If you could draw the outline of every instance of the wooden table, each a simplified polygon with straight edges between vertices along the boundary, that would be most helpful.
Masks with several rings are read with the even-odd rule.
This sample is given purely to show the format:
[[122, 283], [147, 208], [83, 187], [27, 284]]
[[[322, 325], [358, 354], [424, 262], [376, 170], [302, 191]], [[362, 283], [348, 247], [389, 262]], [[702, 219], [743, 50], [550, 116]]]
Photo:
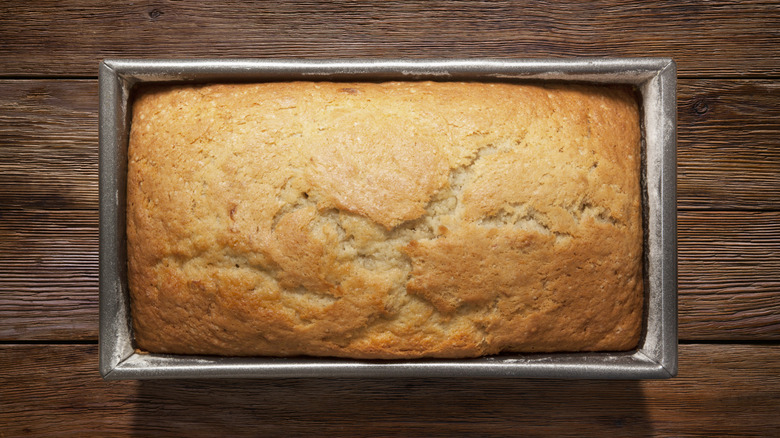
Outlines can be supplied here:
[[[89, 2], [82, 0], [28, 2], [15, 0], [0, 3], [0, 437], [27, 435], [76, 436], [127, 434], [201, 436], [268, 435], [510, 435], [521, 434], [674, 435], [731, 433], [770, 436], [780, 434], [780, 99], [780, 5], [777, 1], [711, 2], [475, 2], [381, 1], [333, 3], [314, 1], [273, 3], [146, 1]], [[101, 58], [306, 57], [571, 57], [575, 56], [655, 56], [675, 58], [679, 68], [679, 312], [680, 355], [679, 378], [662, 381], [581, 381], [469, 379], [291, 379], [268, 381], [146, 381], [103, 382], [97, 372], [98, 260], [97, 67]]]

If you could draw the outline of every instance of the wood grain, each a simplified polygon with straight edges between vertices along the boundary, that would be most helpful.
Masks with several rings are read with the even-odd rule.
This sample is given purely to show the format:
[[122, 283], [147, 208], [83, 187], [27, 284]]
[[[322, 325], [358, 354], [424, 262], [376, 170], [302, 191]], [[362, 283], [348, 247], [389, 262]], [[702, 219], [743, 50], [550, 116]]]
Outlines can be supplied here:
[[702, 212], [678, 212], [679, 271], [678, 275], [679, 299], [679, 335], [681, 339], [712, 340], [780, 340], [780, 249], [780, 212]]
[[[780, 80], [681, 80], [679, 89], [678, 170], [678, 207], [682, 209], [780, 209], [780, 106]], [[67, 209], [98, 209], [97, 159], [97, 82], [89, 80], [0, 80], [0, 208]]]
[[15, 209], [2, 211], [0, 219], [0, 341], [40, 339], [55, 340], [71, 340], [96, 339], [98, 326], [98, 215], [96, 211]]
[[[780, 340], [780, 334], [780, 237], [780, 212], [703, 212], [692, 211], [678, 213], [679, 269], [679, 316], [680, 338], [687, 340]], [[97, 211], [80, 211], [15, 209], [6, 211], [0, 223], [0, 340], [57, 340], [97, 338], [98, 246]]]
[[83, 0], [26, 2], [15, 0], [0, 3], [0, 75], [28, 75], [32, 76], [77, 75], [96, 76], [98, 59], [113, 57], [157, 58], [250, 57], [373, 57], [512, 57], [655, 56], [676, 58], [681, 75], [736, 76], [750, 75], [777, 76], [780, 70], [776, 47], [780, 46], [780, 14], [776, 2], [757, 0], [742, 2], [717, 1], [635, 2], [626, 0], [586, 2], [541, 2], [403, 1], [369, 2], [350, 1], [250, 2], [236, 0], [223, 2], [218, 9], [207, 1], [183, 2], [162, 0], [94, 2]]
[[417, 379], [330, 379], [141, 381], [103, 382], [97, 374], [97, 347], [88, 345], [0, 345], [0, 424], [6, 436], [32, 435], [81, 436], [122, 433], [143, 436], [157, 434], [192, 437], [205, 436], [263, 436], [318, 435], [447, 436], [458, 435], [499, 436], [517, 435], [670, 436], [692, 435], [719, 436], [730, 434], [771, 436], [780, 428], [780, 347], [780, 346], [684, 345], [680, 347], [680, 374], [676, 379], [660, 381], [578, 381], [503, 379]]
[[[160, 0], [89, 2], [85, 0], [0, 1], [0, 91], [0, 438], [19, 436], [316, 436], [551, 435], [638, 436], [737, 435], [776, 436], [780, 426], [780, 228], [780, 105], [780, 8], [776, 0], [648, 2], [622, 0], [589, 2], [453, 1], [302, 1], [256, 2], [233, 0], [223, 2]], [[680, 68], [678, 150], [680, 337], [694, 344], [680, 345], [680, 376], [672, 380], [633, 382], [471, 379], [288, 379], [284, 380], [104, 382], [98, 376], [95, 341], [97, 337], [97, 66], [104, 57], [160, 58], [249, 57], [309, 58], [572, 57], [581, 56], [658, 56], [675, 58]]]
[[98, 112], [97, 81], [66, 80], [62, 81], [7, 81], [0, 81], [0, 214], [6, 208], [58, 209], [87, 209], [96, 210], [98, 205], [98, 125], [97, 118]]
[[678, 192], [680, 208], [713, 209], [756, 209], [780, 207], [780, 104], [780, 81], [740, 81], [684, 80], [680, 82], [678, 96]]
[[[95, 339], [97, 335], [97, 117], [96, 82], [89, 80], [0, 80], [0, 340], [37, 340]], [[777, 81], [755, 80], [685, 81], [681, 84], [680, 115], [680, 208], [727, 207], [777, 210], [780, 181], [778, 137]], [[685, 339], [778, 339], [778, 294], [780, 290], [776, 274], [780, 256], [777, 213], [717, 212], [680, 212], [680, 335]], [[742, 185], [732, 182], [737, 176]], [[699, 189], [710, 191], [700, 196]], [[707, 90], [721, 90], [711, 95]], [[709, 108], [704, 112], [701, 101]]]

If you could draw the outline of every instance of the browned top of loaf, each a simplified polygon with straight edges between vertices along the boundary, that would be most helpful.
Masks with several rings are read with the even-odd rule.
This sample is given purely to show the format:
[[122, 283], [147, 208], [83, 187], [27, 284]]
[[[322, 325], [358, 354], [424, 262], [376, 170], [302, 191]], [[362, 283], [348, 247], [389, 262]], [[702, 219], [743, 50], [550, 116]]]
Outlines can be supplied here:
[[236, 355], [323, 355], [365, 358], [466, 357], [510, 351], [626, 350], [636, 346], [642, 326], [642, 242], [640, 200], [640, 133], [637, 104], [630, 89], [610, 87], [416, 82], [381, 83], [299, 83], [159, 87], [139, 92], [134, 104], [128, 167], [128, 256], [134, 330], [138, 348], [154, 352]]

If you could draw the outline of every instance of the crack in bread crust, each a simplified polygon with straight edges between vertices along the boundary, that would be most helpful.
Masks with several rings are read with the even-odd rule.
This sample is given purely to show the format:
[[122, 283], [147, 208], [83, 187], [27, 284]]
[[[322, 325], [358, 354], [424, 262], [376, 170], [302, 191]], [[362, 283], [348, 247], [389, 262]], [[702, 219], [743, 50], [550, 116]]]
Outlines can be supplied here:
[[629, 91], [607, 87], [412, 82], [377, 84], [284, 83], [157, 88], [142, 91], [135, 102], [128, 163], [128, 259], [135, 334], [139, 347], [158, 352], [243, 355], [320, 355], [374, 358], [478, 356], [506, 351], [572, 351], [630, 349], [640, 336], [642, 307], [638, 108]]

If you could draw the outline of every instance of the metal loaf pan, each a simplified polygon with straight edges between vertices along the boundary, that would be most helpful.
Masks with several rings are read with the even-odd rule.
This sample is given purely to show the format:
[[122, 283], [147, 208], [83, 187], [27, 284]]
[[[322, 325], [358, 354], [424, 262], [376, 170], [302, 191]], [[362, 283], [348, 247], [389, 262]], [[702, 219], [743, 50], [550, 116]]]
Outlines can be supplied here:
[[[101, 63], [99, 73], [100, 97], [100, 260], [100, 372], [105, 379], [339, 377], [523, 377], [627, 379], [670, 378], [677, 373], [677, 283], [676, 212], [676, 64], [670, 59], [630, 58], [624, 59], [523, 60], [106, 60]], [[126, 273], [125, 206], [129, 105], [134, 86], [144, 82], [209, 82], [303, 80], [357, 81], [420, 80], [424, 79], [469, 81], [492, 80], [543, 80], [634, 84], [641, 93], [643, 122], [643, 168], [645, 305], [643, 337], [637, 350], [617, 353], [517, 354], [458, 360], [375, 361], [315, 358], [247, 358], [140, 354], [134, 351]]]

